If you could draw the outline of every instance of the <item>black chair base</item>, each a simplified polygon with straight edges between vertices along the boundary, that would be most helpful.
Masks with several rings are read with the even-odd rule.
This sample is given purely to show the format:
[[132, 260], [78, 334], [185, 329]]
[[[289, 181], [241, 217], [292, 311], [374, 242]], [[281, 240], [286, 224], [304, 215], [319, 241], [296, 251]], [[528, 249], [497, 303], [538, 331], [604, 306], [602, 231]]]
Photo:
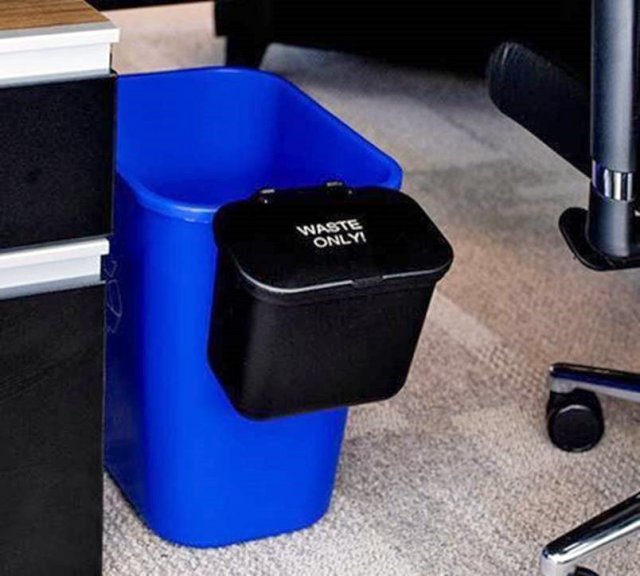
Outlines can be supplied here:
[[586, 209], [574, 207], [566, 210], [559, 219], [559, 228], [570, 250], [581, 263], [588, 268], [595, 271], [613, 271], [636, 268], [640, 268], [640, 257], [636, 255], [628, 258], [614, 259], [605, 256], [595, 250], [588, 241], [586, 233], [588, 213]]

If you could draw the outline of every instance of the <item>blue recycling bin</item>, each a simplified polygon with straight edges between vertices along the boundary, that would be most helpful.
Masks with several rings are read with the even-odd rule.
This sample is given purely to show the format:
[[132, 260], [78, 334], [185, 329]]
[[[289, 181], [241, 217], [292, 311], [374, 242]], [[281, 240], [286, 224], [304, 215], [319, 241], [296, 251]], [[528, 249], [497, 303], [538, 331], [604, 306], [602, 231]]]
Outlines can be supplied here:
[[106, 461], [109, 472], [148, 526], [163, 538], [184, 545], [203, 547], [220, 546], [296, 530], [310, 525], [323, 516], [330, 503], [347, 414], [346, 408], [259, 422], [246, 419], [234, 410], [207, 363], [207, 346], [216, 260], [212, 228], [213, 215], [222, 204], [252, 195], [257, 189], [313, 185], [337, 179], [354, 186], [377, 185], [398, 188], [402, 172], [396, 163], [285, 80], [270, 74], [255, 71], [215, 68], [123, 77], [119, 81], [118, 171], [115, 204], [115, 231], [110, 258], [105, 262], [108, 294], [108, 335], [106, 429]]

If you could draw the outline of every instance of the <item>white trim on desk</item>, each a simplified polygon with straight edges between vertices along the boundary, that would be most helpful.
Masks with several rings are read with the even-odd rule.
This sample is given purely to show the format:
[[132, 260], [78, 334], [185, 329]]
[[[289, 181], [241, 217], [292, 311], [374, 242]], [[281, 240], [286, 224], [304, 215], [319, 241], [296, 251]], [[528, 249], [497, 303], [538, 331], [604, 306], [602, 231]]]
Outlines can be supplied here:
[[4, 85], [23, 82], [31, 78], [46, 78], [53, 80], [59, 77], [66, 77], [108, 74], [111, 68], [111, 46], [120, 40], [120, 30], [110, 22], [105, 23], [65, 26], [19, 30], [0, 31], [0, 84]]
[[17, 249], [0, 252], [0, 300], [64, 289], [84, 287], [101, 283], [102, 257], [109, 253], [110, 245], [106, 237], [97, 239], [74, 241], [33, 248]]

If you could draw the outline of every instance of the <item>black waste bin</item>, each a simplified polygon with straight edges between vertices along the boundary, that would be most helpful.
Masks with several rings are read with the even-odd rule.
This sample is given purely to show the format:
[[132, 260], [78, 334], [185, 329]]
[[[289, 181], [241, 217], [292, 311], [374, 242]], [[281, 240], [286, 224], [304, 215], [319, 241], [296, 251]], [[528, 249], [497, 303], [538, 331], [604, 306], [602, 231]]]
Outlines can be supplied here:
[[213, 223], [219, 252], [209, 346], [210, 363], [235, 408], [249, 418], [262, 419], [387, 399], [399, 391], [405, 382], [436, 282], [446, 274], [454, 256], [448, 242], [417, 203], [403, 193], [383, 188], [353, 188], [337, 183], [311, 189], [265, 190], [250, 199], [229, 204], [220, 209]]

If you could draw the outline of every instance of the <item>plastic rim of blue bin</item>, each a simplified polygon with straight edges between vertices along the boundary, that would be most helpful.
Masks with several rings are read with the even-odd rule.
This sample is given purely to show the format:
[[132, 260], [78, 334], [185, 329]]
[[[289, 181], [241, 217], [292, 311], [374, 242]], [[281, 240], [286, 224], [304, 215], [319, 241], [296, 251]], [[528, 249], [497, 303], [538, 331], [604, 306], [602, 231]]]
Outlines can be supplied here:
[[[208, 73], [219, 75], [250, 75], [263, 78], [271, 82], [277, 83], [289, 90], [310, 107], [315, 109], [317, 113], [324, 116], [330, 122], [334, 124], [334, 128], [343, 132], [341, 136], [352, 141], [357, 145], [369, 149], [370, 153], [377, 156], [381, 163], [385, 162], [388, 173], [388, 177], [376, 185], [392, 188], [398, 188], [402, 185], [403, 171], [399, 164], [379, 148], [359, 134], [347, 124], [318, 103], [290, 81], [273, 73], [257, 70], [227, 67], [211, 67], [207, 68], [195, 68], [169, 72], [158, 72], [147, 74], [136, 74], [121, 76], [120, 82], [134, 82], [138, 80], [144, 81], [157, 77], [175, 76]], [[136, 172], [118, 159], [117, 171], [132, 187], [141, 203], [146, 207], [157, 212], [171, 217], [209, 223], [212, 221], [218, 206], [214, 205], [208, 206], [177, 201], [167, 202], [165, 197], [154, 192], [133, 175]]]

